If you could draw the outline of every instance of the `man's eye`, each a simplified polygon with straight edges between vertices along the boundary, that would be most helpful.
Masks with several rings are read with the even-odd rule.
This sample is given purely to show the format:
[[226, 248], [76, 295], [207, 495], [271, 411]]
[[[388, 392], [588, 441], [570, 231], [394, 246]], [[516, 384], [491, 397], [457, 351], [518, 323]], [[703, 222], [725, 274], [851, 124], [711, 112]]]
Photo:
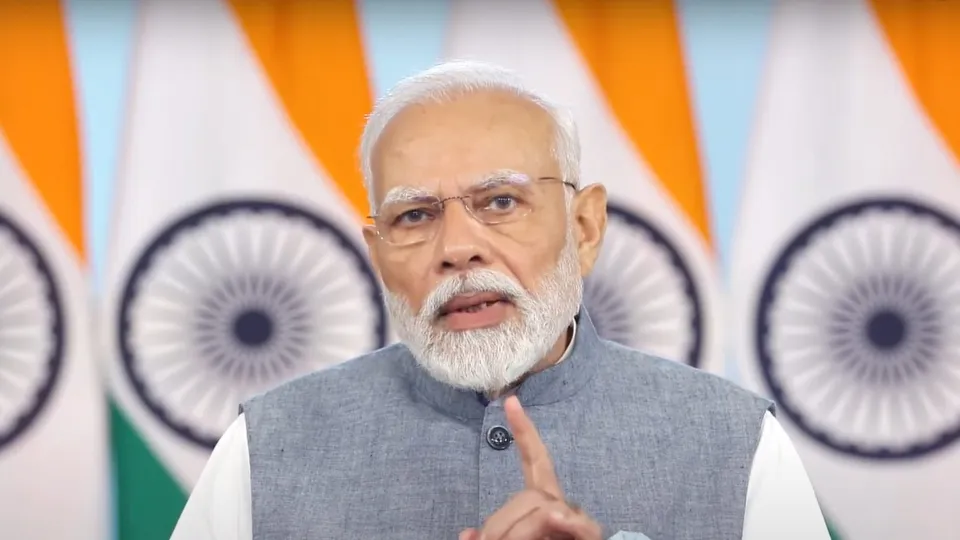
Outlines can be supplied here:
[[395, 224], [400, 225], [415, 225], [424, 222], [430, 218], [429, 212], [423, 209], [413, 209], [402, 213], [394, 220]]
[[517, 204], [517, 200], [513, 196], [507, 195], [499, 195], [491, 198], [488, 205], [489, 209], [501, 211], [513, 209]]

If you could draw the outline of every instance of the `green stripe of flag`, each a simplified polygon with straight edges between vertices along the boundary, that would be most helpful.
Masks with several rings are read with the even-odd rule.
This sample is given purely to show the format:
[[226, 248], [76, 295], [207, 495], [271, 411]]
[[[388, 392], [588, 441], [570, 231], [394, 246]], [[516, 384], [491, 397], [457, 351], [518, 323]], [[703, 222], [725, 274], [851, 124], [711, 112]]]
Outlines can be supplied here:
[[842, 540], [842, 537], [839, 532], [835, 524], [830, 520], [828, 516], [824, 513], [824, 517], [826, 524], [831, 540]]
[[187, 500], [187, 495], [149, 448], [137, 430], [116, 404], [111, 399], [111, 435], [115, 466], [115, 484], [117, 491], [115, 495], [116, 513], [116, 540], [169, 540], [181, 512]]

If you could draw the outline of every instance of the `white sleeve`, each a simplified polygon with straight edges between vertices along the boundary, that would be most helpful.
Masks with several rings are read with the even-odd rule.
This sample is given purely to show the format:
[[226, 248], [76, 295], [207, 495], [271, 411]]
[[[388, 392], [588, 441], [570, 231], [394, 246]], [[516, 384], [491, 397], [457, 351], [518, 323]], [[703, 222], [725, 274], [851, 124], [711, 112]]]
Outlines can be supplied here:
[[799, 456], [787, 434], [774, 416], [768, 412], [764, 417], [760, 440], [754, 458], [749, 479], [742, 537], [743, 540], [764, 540], [774, 538], [785, 540], [829, 540], [830, 536], [813, 489]]
[[245, 420], [242, 413], [228, 428], [215, 447], [188, 500], [172, 535], [170, 540], [252, 540], [251, 494], [250, 487], [250, 469]]

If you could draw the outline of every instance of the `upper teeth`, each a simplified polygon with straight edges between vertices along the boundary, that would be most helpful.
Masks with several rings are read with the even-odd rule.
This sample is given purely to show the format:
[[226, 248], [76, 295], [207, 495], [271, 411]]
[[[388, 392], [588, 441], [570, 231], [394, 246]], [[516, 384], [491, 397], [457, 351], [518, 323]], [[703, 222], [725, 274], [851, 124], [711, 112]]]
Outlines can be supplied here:
[[496, 303], [498, 300], [492, 300], [460, 309], [459, 311], [473, 312], [477, 311], [482, 308], [490, 306]]

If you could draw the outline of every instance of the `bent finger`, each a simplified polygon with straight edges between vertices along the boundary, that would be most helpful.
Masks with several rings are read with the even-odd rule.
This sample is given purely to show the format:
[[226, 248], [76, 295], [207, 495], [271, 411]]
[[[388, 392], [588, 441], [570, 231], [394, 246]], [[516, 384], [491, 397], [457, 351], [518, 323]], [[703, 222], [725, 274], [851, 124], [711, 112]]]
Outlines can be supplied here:
[[583, 512], [551, 512], [547, 517], [547, 525], [550, 531], [556, 533], [562, 533], [578, 540], [600, 540], [602, 536], [602, 530], [600, 526]]

